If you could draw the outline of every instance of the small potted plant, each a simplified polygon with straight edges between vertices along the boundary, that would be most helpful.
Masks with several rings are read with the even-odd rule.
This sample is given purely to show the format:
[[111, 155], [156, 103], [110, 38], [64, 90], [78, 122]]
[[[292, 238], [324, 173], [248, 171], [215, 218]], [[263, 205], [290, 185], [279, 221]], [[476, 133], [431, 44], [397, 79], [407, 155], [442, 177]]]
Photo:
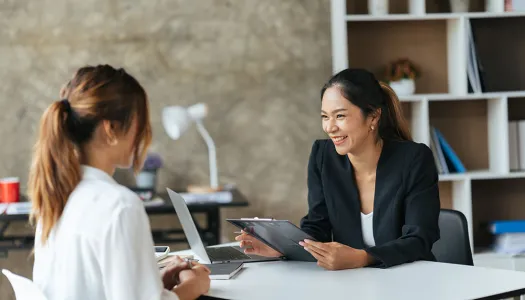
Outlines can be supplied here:
[[157, 178], [157, 171], [162, 167], [163, 163], [162, 159], [160, 155], [156, 153], [148, 153], [142, 169], [137, 175], [136, 182], [137, 187], [143, 189], [150, 189], [154, 190], [156, 186]]
[[415, 90], [415, 79], [419, 77], [419, 71], [411, 61], [405, 58], [394, 61], [387, 65], [385, 72], [385, 79], [387, 83], [391, 86], [398, 96], [410, 95], [414, 94]]

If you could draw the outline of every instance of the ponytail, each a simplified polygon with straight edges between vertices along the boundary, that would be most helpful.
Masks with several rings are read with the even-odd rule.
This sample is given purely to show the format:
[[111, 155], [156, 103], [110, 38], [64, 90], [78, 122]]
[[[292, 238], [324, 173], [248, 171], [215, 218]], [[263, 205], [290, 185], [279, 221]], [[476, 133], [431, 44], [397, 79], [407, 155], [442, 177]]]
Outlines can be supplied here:
[[383, 82], [380, 82], [380, 86], [383, 94], [384, 101], [388, 110], [387, 114], [382, 113], [379, 134], [382, 138], [387, 138], [400, 140], [411, 141], [412, 139], [408, 125], [403, 113], [401, 104], [394, 90], [387, 84]]
[[32, 203], [31, 222], [40, 221], [42, 226], [42, 244], [46, 242], [52, 229], [60, 217], [70, 195], [80, 181], [81, 177], [80, 159], [75, 145], [69, 137], [67, 122], [67, 104], [63, 101], [53, 103], [45, 112], [40, 122], [40, 132], [34, 150], [33, 159], [28, 181], [28, 194]]

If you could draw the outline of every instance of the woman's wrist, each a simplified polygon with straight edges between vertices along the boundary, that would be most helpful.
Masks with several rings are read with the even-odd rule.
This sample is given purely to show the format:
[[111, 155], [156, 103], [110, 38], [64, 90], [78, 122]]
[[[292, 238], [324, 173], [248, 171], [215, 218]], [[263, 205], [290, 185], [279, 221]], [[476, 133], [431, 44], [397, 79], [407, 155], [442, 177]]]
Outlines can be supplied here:
[[181, 300], [186, 300], [195, 299], [199, 297], [200, 295], [195, 287], [190, 280], [182, 283], [176, 286], [172, 291], [176, 293], [178, 298]]
[[360, 250], [362, 251], [361, 258], [361, 266], [364, 267], [371, 265], [375, 263], [375, 258], [366, 251], [364, 250]]

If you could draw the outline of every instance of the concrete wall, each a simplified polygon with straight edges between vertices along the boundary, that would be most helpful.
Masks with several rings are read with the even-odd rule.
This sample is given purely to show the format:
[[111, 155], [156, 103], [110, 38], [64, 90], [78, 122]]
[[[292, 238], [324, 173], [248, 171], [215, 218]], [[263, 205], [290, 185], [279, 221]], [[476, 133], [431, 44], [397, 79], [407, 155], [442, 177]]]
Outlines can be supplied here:
[[[178, 141], [172, 141], [164, 134], [159, 116], [165, 105], [188, 105], [203, 101], [210, 106], [210, 116], [205, 122], [216, 143], [221, 183], [235, 183], [252, 204], [249, 208], [225, 210], [224, 217], [265, 215], [297, 221], [306, 212], [306, 163], [313, 139], [323, 137], [319, 114], [319, 89], [331, 74], [330, 13], [328, 0], [168, 0], [137, 0], [133, 1], [95, 0], [72, 1], [60, 0], [20, 1], [0, 1], [0, 157], [0, 176], [19, 176], [25, 190], [31, 152], [39, 119], [44, 109], [53, 101], [57, 101], [60, 87], [78, 67], [88, 64], [108, 63], [128, 70], [144, 85], [150, 97], [154, 134], [152, 150], [161, 152], [167, 164], [160, 174], [159, 190], [168, 187], [179, 189], [189, 185], [209, 182], [207, 149], [194, 127]], [[30, 276], [31, 264], [27, 252], [18, 252], [1, 261], [0, 265]], [[0, 295], [12, 297], [5, 278], [0, 278]], [[231, 238], [232, 227], [224, 227], [224, 239]]]

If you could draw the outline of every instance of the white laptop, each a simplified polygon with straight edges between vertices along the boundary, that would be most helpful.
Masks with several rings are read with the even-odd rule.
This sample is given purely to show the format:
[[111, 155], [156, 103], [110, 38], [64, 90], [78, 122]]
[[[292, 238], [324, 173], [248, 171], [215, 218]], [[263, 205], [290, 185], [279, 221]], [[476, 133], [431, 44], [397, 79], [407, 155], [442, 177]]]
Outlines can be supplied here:
[[196, 256], [203, 260], [202, 263], [206, 264], [236, 262], [246, 262], [267, 261], [280, 260], [280, 258], [271, 258], [254, 255], [246, 255], [241, 248], [236, 246], [205, 247], [202, 241], [198, 231], [184, 199], [182, 196], [168, 188], [167, 190], [171, 201], [173, 205], [191, 249]]

